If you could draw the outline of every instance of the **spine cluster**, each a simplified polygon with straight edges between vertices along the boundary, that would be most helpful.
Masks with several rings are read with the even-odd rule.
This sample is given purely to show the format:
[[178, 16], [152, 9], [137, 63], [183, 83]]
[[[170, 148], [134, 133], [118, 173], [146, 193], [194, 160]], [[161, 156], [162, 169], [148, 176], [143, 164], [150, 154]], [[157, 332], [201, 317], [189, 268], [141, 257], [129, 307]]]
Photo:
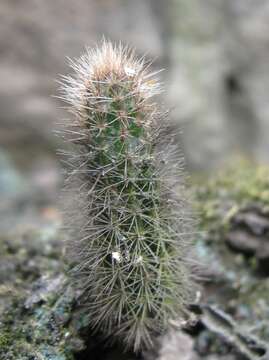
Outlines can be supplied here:
[[73, 200], [69, 204], [67, 219], [71, 229], [68, 242], [68, 257], [72, 263], [72, 272], [76, 281], [84, 292], [85, 301], [93, 328], [101, 330], [105, 336], [118, 340], [136, 351], [153, 346], [153, 337], [167, 329], [170, 320], [184, 318], [186, 314], [186, 305], [192, 300], [193, 290], [188, 260], [192, 222], [184, 196], [184, 180], [181, 157], [174, 138], [170, 133], [167, 121], [167, 114], [160, 110], [153, 96], [161, 91], [154, 74], [150, 73], [144, 59], [137, 59], [132, 50], [104, 41], [100, 47], [89, 49], [80, 59], [70, 62], [75, 74], [63, 78], [62, 89], [64, 98], [72, 115], [70, 119], [65, 121], [62, 133], [66, 141], [72, 143], [71, 150], [65, 154], [68, 171], [67, 187]]

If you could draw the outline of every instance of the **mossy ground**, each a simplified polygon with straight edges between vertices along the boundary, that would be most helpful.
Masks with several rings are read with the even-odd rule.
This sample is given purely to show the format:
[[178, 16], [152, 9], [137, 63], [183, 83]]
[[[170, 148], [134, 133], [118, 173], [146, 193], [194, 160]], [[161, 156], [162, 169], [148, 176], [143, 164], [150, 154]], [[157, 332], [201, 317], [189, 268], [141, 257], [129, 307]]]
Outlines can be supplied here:
[[[62, 262], [62, 251], [63, 243], [57, 226], [51, 224], [46, 226], [37, 225], [34, 231], [25, 227], [8, 235], [2, 234], [0, 240], [0, 262], [1, 266], [0, 287], [0, 360], [71, 360], [80, 358], [78, 354], [85, 354], [85, 346], [89, 355], [96, 344], [91, 344], [89, 337], [89, 319], [78, 303], [79, 294], [69, 285]], [[227, 244], [226, 238], [236, 225], [234, 219], [245, 214], [243, 209], [247, 208], [257, 216], [262, 213], [264, 222], [269, 221], [268, 209], [269, 205], [269, 169], [264, 166], [258, 166], [244, 162], [232, 166], [210, 179], [200, 179], [192, 185], [195, 207], [200, 219], [199, 232], [197, 239], [198, 260], [202, 265], [202, 274], [207, 279], [201, 280], [202, 302], [213, 305], [231, 315], [236, 322], [239, 330], [255, 336], [265, 343], [269, 343], [269, 273], [259, 273], [258, 261], [255, 253], [248, 255], [230, 248]], [[194, 336], [195, 348], [198, 358], [206, 359], [213, 355], [218, 359], [226, 359], [228, 355], [237, 358], [234, 346], [230, 346], [227, 341], [206, 328], [202, 328]], [[252, 232], [251, 228], [238, 227], [239, 232]], [[269, 240], [267, 232], [261, 237], [261, 241]], [[126, 359], [126, 355], [117, 353], [117, 359]]]
[[214, 174], [209, 177], [203, 176], [194, 177], [194, 182], [195, 207], [199, 214], [200, 224], [202, 230], [208, 231], [209, 229], [216, 228], [225, 224], [229, 225], [229, 220], [234, 213], [240, 208], [251, 203], [259, 203], [265, 210], [269, 210], [269, 166], [254, 164], [244, 159], [241, 159], [229, 164], [223, 169]]
[[[1, 275], [1, 296], [0, 349], [0, 358], [10, 360], [48, 359], [55, 360], [73, 360], [72, 350], [76, 347], [83, 346], [82, 340], [76, 338], [76, 332], [71, 324], [71, 316], [76, 297], [74, 291], [68, 286], [60, 260], [61, 250], [57, 239], [56, 231], [53, 236], [48, 238], [46, 234], [47, 228], [41, 231], [32, 233], [28, 231], [15, 237], [0, 238], [1, 256], [1, 262], [3, 266], [3, 271]], [[77, 341], [72, 348], [72, 342]]]
[[[208, 272], [208, 280], [204, 284], [204, 301], [215, 304], [228, 313], [236, 320], [241, 329], [258, 337], [263, 340], [265, 344], [269, 344], [269, 273], [267, 267], [265, 272], [260, 272], [258, 255], [254, 252], [246, 255], [244, 247], [240, 251], [240, 245], [236, 250], [231, 248], [226, 239], [235, 232], [244, 238], [250, 236], [253, 241], [255, 240], [261, 249], [266, 249], [269, 239], [269, 167], [262, 165], [256, 165], [242, 159], [232, 164], [209, 179], [199, 179], [194, 186], [195, 209], [199, 215], [201, 232], [198, 241], [198, 255], [201, 262], [205, 264]], [[264, 229], [259, 233], [256, 228], [259, 224], [262, 218]]]

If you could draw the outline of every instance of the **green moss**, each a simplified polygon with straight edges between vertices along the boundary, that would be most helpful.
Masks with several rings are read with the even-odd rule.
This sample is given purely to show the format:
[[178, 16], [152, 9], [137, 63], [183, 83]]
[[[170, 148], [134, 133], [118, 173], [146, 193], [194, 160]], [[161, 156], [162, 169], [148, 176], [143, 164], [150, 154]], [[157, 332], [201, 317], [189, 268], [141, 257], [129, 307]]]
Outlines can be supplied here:
[[[198, 237], [198, 255], [202, 264], [209, 264], [213, 275], [208, 284], [205, 284], [204, 294], [207, 295], [207, 301], [217, 304], [223, 309], [234, 317], [239, 319], [240, 326], [267, 342], [269, 341], [268, 325], [269, 321], [269, 285], [268, 278], [260, 276], [257, 272], [257, 259], [255, 255], [249, 257], [231, 250], [227, 245], [225, 239], [228, 232], [232, 227], [231, 219], [245, 208], [253, 204], [266, 216], [269, 215], [269, 167], [253, 164], [244, 160], [234, 163], [209, 178], [198, 179], [193, 186], [195, 203], [195, 208], [199, 214], [201, 231]], [[239, 227], [237, 231], [246, 231]]]
[[195, 207], [199, 214], [201, 221], [201, 228], [207, 231], [213, 227], [227, 226], [232, 215], [236, 213], [239, 208], [251, 203], [258, 202], [263, 207], [269, 209], [269, 167], [262, 165], [256, 165], [246, 160], [238, 160], [229, 165], [210, 178], [203, 178], [196, 181], [194, 186], [195, 200]]
[[[22, 236], [16, 233], [12, 236], [0, 238], [0, 262], [3, 267], [0, 278], [1, 283], [0, 288], [0, 359], [19, 360], [41, 359], [46, 360], [74, 360], [74, 352], [81, 350], [85, 344], [78, 334], [82, 326], [74, 326], [74, 320], [76, 313], [74, 309], [76, 301], [76, 294], [68, 284], [62, 271], [60, 242], [58, 240], [58, 234], [55, 229], [45, 228], [35, 232], [27, 230]], [[48, 238], [47, 233], [53, 234]], [[84, 322], [84, 327], [88, 323]]]
[[[2, 315], [2, 320], [0, 326], [0, 358], [8, 353], [10, 359], [30, 359], [30, 355], [35, 356], [39, 354], [42, 359], [73, 360], [73, 352], [77, 349], [70, 347], [70, 333], [76, 339], [80, 350], [83, 344], [81, 339], [79, 339], [77, 332], [70, 323], [70, 320], [73, 315], [74, 293], [64, 281], [60, 281], [59, 286], [51, 290], [44, 282], [45, 291], [50, 292], [50, 304], [43, 300], [47, 297], [43, 297], [35, 303], [37, 294], [33, 295], [33, 299], [27, 299], [23, 302], [18, 302], [14, 298], [6, 310]], [[54, 302], [51, 300], [54, 296]]]
[[9, 333], [1, 332], [0, 335], [0, 348], [6, 349], [7, 347], [11, 346], [12, 342], [12, 337]]

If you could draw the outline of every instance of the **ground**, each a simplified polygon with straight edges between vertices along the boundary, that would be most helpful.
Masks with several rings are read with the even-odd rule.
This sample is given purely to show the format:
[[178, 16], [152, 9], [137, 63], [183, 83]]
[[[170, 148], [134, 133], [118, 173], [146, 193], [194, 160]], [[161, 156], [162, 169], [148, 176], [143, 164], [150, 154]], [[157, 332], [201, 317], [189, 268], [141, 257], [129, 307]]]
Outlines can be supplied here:
[[174, 325], [165, 336], [156, 340], [156, 350], [138, 355], [124, 353], [120, 346], [106, 347], [101, 335], [92, 333], [87, 312], [80, 302], [80, 293], [72, 286], [64, 259], [64, 234], [61, 230], [61, 214], [53, 196], [42, 198], [14, 168], [7, 158], [3, 155], [0, 162], [1, 169], [0, 188], [3, 203], [6, 207], [1, 209], [0, 264], [0, 358], [5, 360], [68, 360], [100, 359], [105, 360], [120, 359], [169, 360], [178, 359], [179, 352], [182, 360], [215, 359], [268, 359], [269, 336], [269, 168], [242, 161], [228, 167], [219, 174], [201, 178], [194, 175], [190, 187], [192, 193], [194, 212], [199, 221], [195, 248], [197, 265], [195, 271], [201, 295], [197, 294], [197, 303], [190, 305], [194, 320], [179, 329]]

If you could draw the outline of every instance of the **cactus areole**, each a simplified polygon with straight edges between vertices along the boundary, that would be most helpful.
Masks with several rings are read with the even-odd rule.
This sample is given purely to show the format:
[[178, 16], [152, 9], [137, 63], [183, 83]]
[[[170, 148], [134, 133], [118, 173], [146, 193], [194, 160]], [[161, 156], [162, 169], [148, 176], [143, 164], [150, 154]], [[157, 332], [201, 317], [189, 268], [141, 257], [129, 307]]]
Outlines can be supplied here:
[[187, 313], [186, 306], [192, 299], [193, 293], [189, 260], [192, 221], [184, 195], [183, 161], [174, 137], [170, 132], [166, 113], [160, 109], [153, 97], [161, 91], [155, 73], [149, 73], [149, 65], [143, 58], [138, 60], [132, 50], [103, 40], [101, 46], [87, 50], [85, 54], [75, 61], [70, 61], [74, 74], [63, 78], [61, 90], [72, 116], [64, 122], [61, 133], [66, 141], [72, 144], [70, 152], [65, 152], [68, 173], [66, 185], [72, 199], [67, 208], [66, 221], [70, 229], [67, 247], [67, 257], [72, 263], [72, 273], [74, 284], [82, 289], [85, 296], [85, 303], [93, 328], [101, 331], [106, 337], [120, 342], [136, 351], [152, 347], [156, 336], [167, 329], [171, 320], [185, 319]]

